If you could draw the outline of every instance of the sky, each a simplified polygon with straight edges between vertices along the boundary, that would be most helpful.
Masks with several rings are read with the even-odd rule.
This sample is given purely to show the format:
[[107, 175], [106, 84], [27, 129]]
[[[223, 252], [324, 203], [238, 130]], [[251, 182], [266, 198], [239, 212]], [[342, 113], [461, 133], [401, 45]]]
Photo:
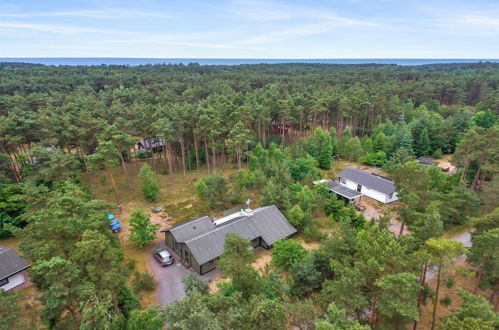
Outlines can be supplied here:
[[278, 58], [287, 59], [338, 58], [452, 58], [499, 59], [499, 0], [417, 0], [345, 0], [341, 1], [309, 0], [280, 1], [242, 0], [210, 1], [174, 0], [0, 0], [0, 57], [126, 57], [149, 58]]

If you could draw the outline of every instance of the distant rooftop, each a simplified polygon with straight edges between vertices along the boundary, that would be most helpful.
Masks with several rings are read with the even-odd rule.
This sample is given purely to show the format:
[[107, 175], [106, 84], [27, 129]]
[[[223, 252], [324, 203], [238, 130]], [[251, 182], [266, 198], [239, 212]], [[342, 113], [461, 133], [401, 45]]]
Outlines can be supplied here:
[[418, 159], [417, 157], [417, 162], [421, 164], [428, 165], [433, 165], [438, 166], [439, 164], [439, 162], [433, 161], [431, 158], [427, 157], [419, 157]]
[[357, 183], [367, 187], [374, 190], [381, 192], [388, 195], [395, 192], [395, 186], [392, 180], [386, 178], [379, 175], [366, 172], [357, 169], [351, 168], [347, 168], [339, 173], [337, 176]]

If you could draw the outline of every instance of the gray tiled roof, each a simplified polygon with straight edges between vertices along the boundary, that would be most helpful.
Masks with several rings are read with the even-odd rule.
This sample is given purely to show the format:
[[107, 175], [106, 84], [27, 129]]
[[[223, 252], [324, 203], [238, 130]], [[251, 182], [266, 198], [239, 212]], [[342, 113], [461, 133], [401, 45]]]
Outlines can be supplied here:
[[417, 162], [421, 164], [429, 165], [433, 165], [438, 166], [439, 164], [439, 162], [433, 161], [431, 158], [427, 157], [419, 157], [418, 159], [417, 157]]
[[341, 178], [347, 179], [367, 187], [374, 190], [381, 192], [385, 194], [390, 194], [395, 192], [395, 186], [392, 180], [373, 174], [369, 173], [356, 169], [351, 168], [347, 168], [339, 173], [337, 176]]
[[216, 227], [213, 223], [213, 219], [208, 216], [204, 216], [197, 218], [193, 219], [172, 227], [167, 230], [171, 232], [177, 242], [182, 243], [192, 238], [208, 231]]
[[327, 187], [330, 190], [337, 194], [347, 198], [352, 198], [363, 195], [362, 193], [348, 188], [335, 181], [332, 180], [328, 182]]
[[271, 205], [253, 210], [253, 215], [251, 219], [255, 226], [259, 229], [261, 236], [268, 245], [272, 245], [277, 241], [291, 235], [297, 231], [288, 221], [275, 205]]
[[202, 233], [193, 236], [185, 242], [192, 254], [199, 264], [203, 264], [220, 256], [224, 250], [225, 237], [227, 233], [234, 233], [244, 238], [251, 240], [260, 237], [269, 245], [273, 244], [277, 241], [287, 237], [296, 232], [296, 230], [275, 206], [267, 206], [250, 211], [252, 215], [238, 217], [220, 224], [216, 225]]
[[19, 256], [17, 252], [12, 249], [8, 248], [9, 247], [0, 246], [0, 280], [4, 279], [10, 276], [20, 272], [26, 269], [30, 266], [26, 261]]

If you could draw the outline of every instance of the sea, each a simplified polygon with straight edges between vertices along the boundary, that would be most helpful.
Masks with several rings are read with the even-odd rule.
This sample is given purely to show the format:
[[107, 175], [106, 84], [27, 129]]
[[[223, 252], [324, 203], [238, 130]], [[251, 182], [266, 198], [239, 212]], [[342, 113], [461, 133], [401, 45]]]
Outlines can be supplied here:
[[461, 63], [467, 63], [490, 62], [499, 63], [499, 59], [390, 59], [370, 58], [362, 59], [266, 59], [202, 58], [54, 58], [4, 58], [0, 57], [0, 62], [11, 62], [39, 64], [57, 66], [89, 66], [112, 65], [121, 65], [132, 66], [162, 64], [181, 64], [186, 65], [196, 63], [200, 65], [232, 65], [257, 64], [305, 63], [342, 64], [391, 64], [405, 66], [436, 64]]

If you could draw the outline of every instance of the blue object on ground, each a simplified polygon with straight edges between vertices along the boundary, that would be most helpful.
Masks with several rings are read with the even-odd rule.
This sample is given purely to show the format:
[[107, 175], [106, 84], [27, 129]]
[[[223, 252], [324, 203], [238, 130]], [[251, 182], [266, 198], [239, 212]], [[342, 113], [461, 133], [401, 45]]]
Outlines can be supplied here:
[[121, 229], [121, 225], [119, 222], [114, 224], [111, 227], [112, 231], [115, 232], [120, 231]]
[[108, 220], [113, 220], [114, 219], [114, 215], [113, 214], [109, 214], [108, 216]]

